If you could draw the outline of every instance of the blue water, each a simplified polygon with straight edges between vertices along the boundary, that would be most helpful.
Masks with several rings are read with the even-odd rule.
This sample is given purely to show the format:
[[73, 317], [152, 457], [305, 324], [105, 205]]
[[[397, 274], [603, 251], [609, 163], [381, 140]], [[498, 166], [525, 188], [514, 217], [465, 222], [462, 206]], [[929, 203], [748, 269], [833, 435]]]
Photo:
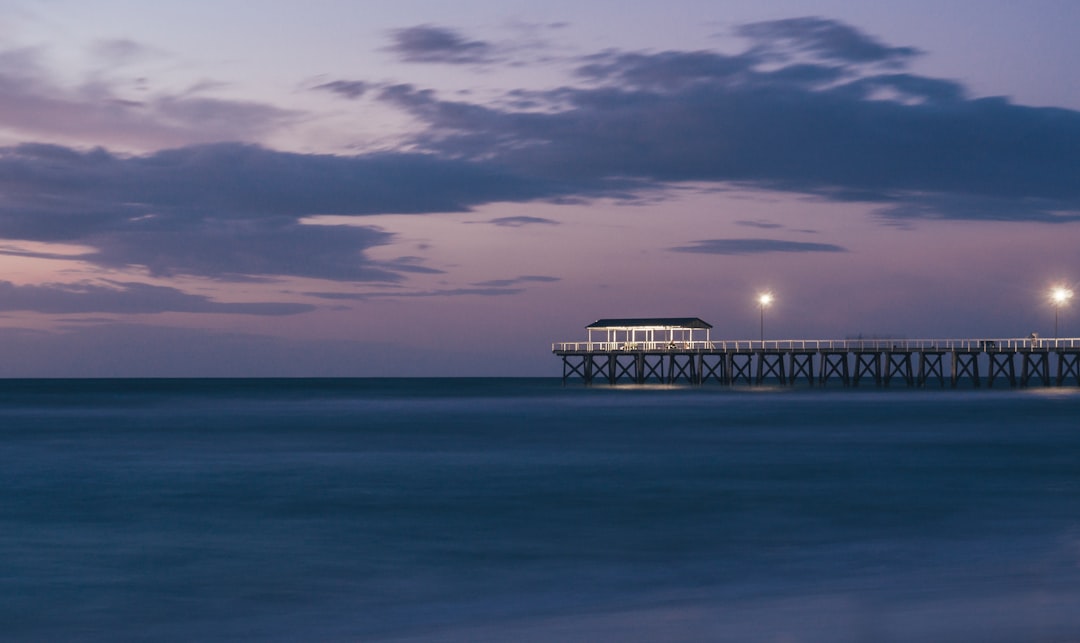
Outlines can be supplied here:
[[977, 391], [601, 388], [561, 387], [558, 380], [440, 380], [164, 380], [0, 381], [0, 636], [4, 641], [731, 641], [736, 642], [1080, 641], [1080, 388]]

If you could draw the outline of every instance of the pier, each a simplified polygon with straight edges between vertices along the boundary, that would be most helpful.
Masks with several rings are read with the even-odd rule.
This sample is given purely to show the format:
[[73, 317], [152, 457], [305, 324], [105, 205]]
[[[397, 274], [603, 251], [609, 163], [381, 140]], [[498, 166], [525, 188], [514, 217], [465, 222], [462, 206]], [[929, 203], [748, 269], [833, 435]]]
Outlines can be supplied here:
[[1080, 338], [888, 339], [859, 339], [712, 340], [710, 324], [698, 318], [601, 319], [587, 326], [587, 341], [554, 343], [551, 351], [562, 360], [562, 384], [576, 379], [588, 386], [598, 383], [609, 384], [761, 385], [765, 384], [823, 386], [974, 387], [1080, 386]]

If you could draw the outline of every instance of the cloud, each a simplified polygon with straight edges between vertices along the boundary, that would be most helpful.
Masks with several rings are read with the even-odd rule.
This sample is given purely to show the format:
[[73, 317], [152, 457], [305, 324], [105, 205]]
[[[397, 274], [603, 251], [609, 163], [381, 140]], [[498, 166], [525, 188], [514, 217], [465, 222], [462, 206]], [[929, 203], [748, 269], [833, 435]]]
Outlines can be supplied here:
[[549, 283], [561, 281], [559, 277], [530, 275], [527, 275], [509, 279], [492, 280], [474, 283], [473, 286], [502, 288], [527, 283]]
[[671, 248], [674, 252], [695, 253], [725, 255], [743, 255], [781, 252], [790, 253], [827, 252], [825, 253], [847, 252], [846, 248], [834, 244], [803, 242], [758, 238], [730, 239], [714, 239], [693, 241], [691, 245]]
[[893, 70], [879, 74], [879, 62], [898, 67], [917, 53], [913, 48], [886, 46], [841, 22], [801, 18], [750, 27], [758, 48], [769, 42], [829, 60], [777, 62], [755, 49], [734, 55], [711, 52], [603, 52], [585, 58], [577, 71], [584, 83], [526, 94], [532, 106], [517, 109], [524, 92], [510, 91], [504, 103], [481, 104], [442, 99], [432, 92], [404, 84], [385, 88], [378, 98], [408, 112], [428, 125], [412, 142], [421, 149], [449, 157], [493, 162], [515, 174], [586, 185], [628, 198], [641, 198], [679, 182], [717, 182], [813, 195], [827, 200], [877, 203], [885, 216], [1061, 222], [1080, 218], [1080, 185], [1072, 168], [1080, 167], [1080, 111], [1029, 107], [1000, 98], [970, 98], [960, 83]]
[[399, 271], [419, 272], [416, 266], [403, 266], [367, 260], [363, 255], [364, 250], [389, 243], [393, 236], [376, 228], [343, 225], [337, 226], [305, 225], [271, 218], [267, 220], [215, 221], [173, 230], [133, 230], [95, 235], [87, 240], [96, 247], [96, 251], [80, 256], [81, 260], [113, 268], [142, 267], [155, 276], [190, 275], [237, 281], [270, 277], [286, 276], [355, 281], [399, 281]]
[[909, 74], [883, 74], [855, 80], [835, 90], [839, 93], [847, 93], [856, 99], [886, 99], [895, 98], [901, 101], [924, 105], [933, 104], [955, 104], [965, 98], [965, 89], [959, 84], [953, 81], [921, 77]]
[[513, 175], [491, 164], [419, 154], [383, 153], [354, 156], [312, 155], [277, 152], [251, 145], [223, 144], [172, 149], [141, 156], [120, 156], [101, 149], [82, 151], [54, 145], [28, 144], [0, 150], [0, 237], [11, 240], [76, 243], [94, 248], [76, 258], [109, 267], [140, 267], [155, 275], [183, 274], [223, 279], [290, 276], [359, 281], [396, 281], [402, 272], [435, 272], [409, 261], [375, 262], [364, 255], [365, 250], [392, 242], [393, 235], [371, 226], [311, 225], [302, 221], [309, 216], [333, 214], [358, 216], [388, 213], [460, 212], [491, 201], [520, 201], [555, 196], [568, 189], [550, 182]]
[[305, 295], [322, 299], [344, 301], [348, 300], [357, 301], [363, 301], [379, 299], [414, 298], [433, 298], [467, 296], [480, 296], [485, 297], [514, 295], [525, 291], [521, 288], [491, 287], [471, 287], [469, 288], [454, 288], [412, 291], [376, 291], [345, 293], [339, 292], [309, 292]]
[[458, 64], [473, 64], [493, 62], [495, 51], [494, 46], [484, 41], [468, 40], [453, 29], [428, 25], [421, 25], [392, 31], [393, 43], [388, 49], [398, 55], [401, 60], [408, 62]]
[[300, 116], [298, 112], [285, 110], [269, 105], [252, 101], [226, 100], [195, 96], [176, 96], [164, 95], [151, 100], [144, 105], [151, 111], [151, 118], [163, 124], [187, 133], [198, 128], [201, 133], [196, 137], [188, 138], [187, 143], [258, 140], [277, 128], [296, 122]]
[[759, 221], [744, 220], [734, 221], [735, 224], [740, 226], [757, 228], [762, 229], [777, 229], [785, 227], [781, 224], [765, 221], [757, 220]]
[[821, 59], [851, 63], [881, 63], [899, 65], [920, 54], [920, 50], [910, 47], [895, 47], [887, 45], [849, 25], [833, 20], [817, 17], [800, 17], [746, 24], [736, 29], [737, 34], [753, 41], [757, 51], [776, 54], [788, 51], [801, 54], [807, 54]]
[[[432, 91], [407, 84], [368, 86], [358, 81], [334, 81], [319, 88], [345, 95], [367, 95], [411, 114], [424, 125], [405, 152], [381, 152], [347, 156], [287, 153], [242, 143], [184, 144], [137, 155], [35, 142], [0, 149], [0, 237], [11, 241], [62, 242], [89, 248], [76, 258], [107, 268], [134, 268], [158, 276], [183, 275], [233, 280], [297, 277], [360, 282], [400, 282], [410, 273], [435, 272], [413, 258], [374, 261], [368, 251], [395, 242], [394, 235], [371, 225], [313, 225], [311, 217], [460, 212], [497, 202], [579, 202], [592, 198], [651, 199], [678, 183], [720, 183], [812, 195], [829, 201], [870, 203], [889, 221], [933, 218], [1054, 222], [1080, 220], [1080, 187], [1073, 168], [1080, 167], [1080, 111], [1014, 105], [1004, 98], [970, 98], [960, 83], [909, 73], [899, 68], [916, 50], [885, 45], [840, 22], [801, 19], [748, 27], [754, 46], [733, 55], [708, 51], [602, 52], [580, 59], [574, 84], [545, 91], [508, 90], [504, 99], [485, 104], [443, 99]], [[12, 131], [157, 144], [163, 140], [255, 134], [282, 124], [286, 112], [257, 103], [218, 100], [195, 93], [149, 97], [141, 103], [124, 102], [110, 86], [68, 91], [48, 82], [36, 50], [0, 51], [0, 126]], [[396, 32], [396, 50], [402, 56], [458, 62], [492, 59], [492, 46], [437, 27], [417, 27]], [[682, 248], [687, 252], [842, 251], [834, 246], [763, 240], [711, 240]], [[489, 224], [511, 227], [557, 223], [540, 217], [513, 216], [490, 219]], [[507, 294], [506, 289], [476, 288], [416, 295]], [[139, 55], [138, 47], [116, 42], [114, 55]]]
[[529, 216], [510, 216], [492, 219], [487, 223], [502, 227], [520, 227], [528, 225], [559, 225], [558, 221], [553, 220], [541, 217]]
[[993, 196], [943, 193], [910, 194], [878, 208], [876, 212], [890, 222], [924, 219], [950, 219], [996, 221], [1010, 221], [1023, 220], [1040, 223], [1058, 223], [1080, 221], [1080, 211], [1074, 206], [1065, 206], [1056, 199], [1034, 196], [1023, 199], [1000, 199]]
[[121, 282], [62, 284], [19, 285], [0, 280], [0, 311], [28, 311], [52, 314], [116, 313], [121, 314], [151, 314], [169, 312], [261, 315], [291, 315], [314, 310], [314, 306], [295, 303], [237, 303], [217, 302], [205, 297], [188, 294], [173, 288], [134, 282]]
[[371, 84], [361, 81], [357, 81], [338, 80], [315, 86], [313, 89], [332, 92], [349, 99], [353, 99], [360, 98], [371, 89]]
[[[99, 74], [91, 74], [96, 80], [76, 87], [65, 86], [42, 64], [43, 52], [35, 49], [0, 51], [0, 128], [9, 138], [76, 145], [102, 145], [131, 150], [147, 150], [165, 147], [224, 141], [254, 141], [298, 121], [302, 113], [254, 101], [220, 99], [200, 94], [198, 90], [176, 93], [139, 94], [133, 98]], [[98, 43], [94, 49], [97, 57], [105, 59], [109, 67], [151, 55], [151, 49], [132, 41], [116, 40]]]
[[592, 81], [617, 82], [619, 86], [630, 88], [649, 88], [671, 91], [697, 83], [721, 80], [733, 81], [745, 78], [751, 74], [758, 61], [752, 57], [737, 55], [731, 56], [709, 51], [684, 52], [680, 51], [667, 51], [656, 53], [608, 51], [585, 57], [582, 64], [574, 71], [578, 76]]

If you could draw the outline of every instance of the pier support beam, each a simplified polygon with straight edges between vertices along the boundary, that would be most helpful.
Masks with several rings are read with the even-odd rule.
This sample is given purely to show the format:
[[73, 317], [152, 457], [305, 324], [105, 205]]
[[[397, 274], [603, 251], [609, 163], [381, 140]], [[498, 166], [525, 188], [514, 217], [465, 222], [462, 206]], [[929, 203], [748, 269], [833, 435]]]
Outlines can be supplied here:
[[1022, 365], [1021, 386], [1028, 386], [1030, 379], [1036, 376], [1039, 377], [1043, 386], [1050, 386], [1048, 357], [1050, 352], [1046, 349], [1033, 349], [1022, 353]]
[[637, 356], [633, 354], [618, 354], [612, 356], [612, 362], [610, 365], [610, 384], [617, 384], [621, 378], [627, 380], [631, 383], [637, 383]]
[[690, 384], [698, 384], [695, 369], [695, 358], [694, 354], [673, 353], [669, 357], [668, 380], [668, 384], [674, 384], [683, 379]]
[[890, 350], [885, 353], [886, 361], [885, 368], [884, 385], [888, 387], [893, 377], [897, 376], [902, 377], [909, 388], [915, 385], [912, 364], [912, 351], [902, 351]]
[[918, 378], [918, 386], [925, 387], [930, 377], [937, 377], [939, 382], [940, 388], [944, 388], [945, 382], [945, 377], [943, 371], [943, 357], [945, 353], [942, 351], [922, 351], [919, 355]]
[[727, 370], [727, 360], [726, 355], [719, 355], [701, 354], [700, 359], [699, 374], [703, 384], [712, 379], [723, 385], [730, 385], [730, 376]]
[[613, 383], [614, 367], [614, 357], [608, 353], [594, 353], [589, 355], [589, 367], [586, 369], [587, 373], [587, 379], [586, 384], [591, 385], [596, 378], [599, 377], [608, 380], [609, 383]]
[[874, 377], [874, 384], [880, 387], [882, 383], [881, 370], [881, 361], [882, 353], [875, 351], [871, 352], [863, 351], [855, 351], [855, 371], [853, 381], [853, 386], [858, 386], [861, 378], [865, 375]]
[[979, 351], [952, 351], [952, 365], [951, 386], [955, 389], [958, 385], [959, 379], [965, 375], [970, 377], [975, 388], [979, 388], [981, 385], [978, 360], [980, 353]]
[[562, 381], [563, 386], [565, 386], [569, 378], [575, 375], [579, 376], [584, 382], [586, 379], [586, 370], [587, 356], [581, 356], [563, 355], [562, 360], [563, 364]]
[[641, 361], [642, 367], [640, 378], [641, 383], [646, 383], [653, 377], [657, 383], [665, 383], [664, 355], [654, 355], [644, 354]]
[[1080, 386], [1080, 351], [1074, 350], [1056, 350], [1057, 371], [1056, 386], [1062, 386], [1071, 376], [1075, 380], [1077, 385]]
[[729, 365], [728, 371], [731, 375], [730, 383], [735, 384], [742, 378], [748, 385], [753, 383], [753, 376], [752, 372], [753, 360], [753, 353], [728, 353]]
[[1009, 383], [1011, 387], [1015, 387], [1017, 383], [1015, 375], [1014, 352], [1002, 352], [988, 351], [989, 363], [989, 370], [987, 378], [987, 386], [992, 388], [996, 377], [1000, 375], [1008, 378]]
[[823, 386], [827, 385], [829, 379], [834, 375], [838, 376], [841, 380], [844, 386], [847, 387], [851, 385], [849, 370], [849, 363], [847, 351], [821, 351], [820, 358], [819, 383]]
[[592, 354], [584, 356], [584, 372], [583, 379], [585, 386], [591, 386], [593, 380], [594, 370], [594, 360]]
[[814, 352], [808, 352], [794, 351], [789, 354], [789, 384], [794, 385], [800, 376], [805, 376], [810, 387], [814, 385], [813, 359]]
[[766, 378], [772, 376], [776, 377], [780, 385], [784, 385], [787, 383], [784, 366], [784, 353], [763, 351], [758, 354], [756, 374], [756, 384], [761, 385]]

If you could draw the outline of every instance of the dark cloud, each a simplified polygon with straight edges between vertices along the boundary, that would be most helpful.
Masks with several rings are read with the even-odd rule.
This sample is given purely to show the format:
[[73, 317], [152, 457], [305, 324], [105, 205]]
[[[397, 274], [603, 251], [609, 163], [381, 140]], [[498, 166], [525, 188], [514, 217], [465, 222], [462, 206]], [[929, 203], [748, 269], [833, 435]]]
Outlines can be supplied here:
[[735, 221], [735, 224], [740, 226], [757, 228], [762, 229], [777, 229], [785, 227], [781, 224], [765, 221], [757, 220], [759, 221], [744, 220]]
[[354, 81], [338, 80], [318, 85], [313, 89], [332, 92], [349, 99], [353, 99], [360, 98], [371, 89], [371, 84], [361, 81]]
[[561, 281], [559, 277], [530, 275], [527, 275], [509, 279], [492, 280], [474, 283], [474, 286], [502, 288], [510, 286], [514, 286], [525, 283], [549, 283]]
[[[143, 156], [120, 156], [101, 149], [82, 151], [54, 145], [26, 144], [0, 150], [0, 207], [4, 210], [51, 211], [83, 217], [77, 236], [95, 217], [92, 213], [138, 219], [142, 228], [160, 229], [180, 222], [181, 217], [238, 219], [277, 217], [295, 218], [319, 214], [360, 215], [394, 213], [462, 212], [477, 204], [500, 200], [516, 201], [542, 197], [570, 189], [547, 181], [521, 177], [491, 164], [442, 158], [430, 154], [386, 152], [354, 156], [303, 154], [275, 151], [253, 145], [221, 144], [170, 149]], [[42, 229], [62, 239], [67, 231], [42, 222]], [[11, 226], [13, 211], [0, 220], [0, 231]]]
[[511, 216], [492, 219], [487, 223], [502, 227], [520, 227], [528, 225], [560, 225], [557, 221], [541, 217], [529, 216]]
[[121, 314], [149, 314], [169, 312], [263, 315], [290, 315], [314, 310], [314, 306], [294, 303], [238, 303], [216, 302], [205, 297], [185, 293], [177, 289], [134, 282], [122, 282], [62, 284], [17, 285], [7, 281], [0, 281], [0, 311], [28, 311], [52, 314], [116, 313]]
[[82, 260], [114, 268], [142, 267], [155, 276], [192, 275], [228, 280], [242, 280], [281, 276], [289, 276], [356, 281], [398, 281], [400, 272], [420, 272], [419, 267], [371, 261], [363, 257], [364, 250], [389, 243], [393, 235], [371, 227], [306, 225], [270, 217], [268, 220], [207, 221], [186, 229], [113, 232], [89, 236], [88, 241], [96, 247], [96, 251], [80, 256]]
[[227, 279], [292, 276], [361, 281], [396, 280], [401, 272], [433, 272], [411, 261], [376, 262], [365, 257], [364, 250], [391, 242], [393, 236], [374, 227], [309, 225], [301, 220], [314, 215], [355, 215], [465, 211], [477, 204], [495, 201], [519, 201], [553, 196], [568, 188], [514, 175], [488, 164], [417, 154], [384, 153], [350, 157], [285, 153], [254, 146], [227, 144], [167, 150], [144, 156], [119, 156], [101, 149], [81, 151], [59, 146], [35, 144], [0, 150], [0, 237], [11, 240], [78, 243], [95, 249], [78, 258], [108, 267], [141, 267], [156, 275], [184, 274]]
[[953, 81], [914, 76], [910, 74], [884, 74], [857, 79], [834, 89], [837, 94], [849, 93], [853, 99], [871, 100], [896, 98], [903, 102], [926, 105], [935, 103], [944, 105], [957, 103], [964, 99], [966, 92], [962, 85]]
[[849, 25], [833, 20], [817, 17], [800, 17], [796, 18], [751, 23], [740, 26], [735, 33], [753, 41], [758, 51], [774, 54], [791, 52], [810, 55], [821, 59], [851, 63], [870, 63], [903, 64], [922, 52], [914, 48], [889, 46]]
[[666, 90], [678, 89], [694, 83], [737, 80], [751, 73], [757, 61], [747, 56], [730, 56], [708, 51], [683, 52], [679, 51], [668, 51], [657, 53], [619, 52], [610, 51], [586, 57], [584, 64], [577, 68], [576, 75], [595, 81], [617, 82], [621, 87], [650, 88]]
[[470, 64], [493, 62], [496, 49], [489, 43], [482, 41], [468, 40], [453, 29], [428, 25], [421, 25], [392, 31], [393, 44], [387, 49], [397, 54], [403, 61], [425, 63]]
[[781, 253], [836, 252], [847, 252], [846, 248], [833, 244], [802, 242], [757, 238], [748, 238], [744, 239], [714, 239], [694, 241], [691, 245], [672, 248], [670, 249], [677, 252], [728, 255], [739, 255], [783, 252]]
[[431, 298], [469, 296], [479, 296], [483, 297], [515, 295], [525, 291], [521, 288], [491, 287], [472, 287], [468, 288], [453, 288], [416, 291], [404, 291], [398, 290], [345, 293], [337, 292], [309, 292], [305, 295], [322, 299], [346, 301], [364, 301], [378, 299], [417, 298]]
[[648, 191], [679, 182], [717, 182], [816, 195], [829, 200], [877, 203], [889, 216], [1065, 222], [1080, 216], [1080, 186], [1073, 169], [1080, 166], [1080, 111], [1027, 107], [999, 98], [970, 98], [960, 83], [900, 72], [879, 73], [857, 62], [888, 62], [898, 65], [916, 53], [909, 47], [887, 47], [844, 24], [812, 18], [750, 28], [760, 45], [770, 39], [831, 59], [825, 63], [799, 61], [780, 65], [754, 50], [736, 56], [710, 52], [605, 52], [585, 59], [578, 71], [589, 84], [529, 93], [528, 99], [545, 107], [513, 108], [513, 101], [498, 106], [443, 100], [431, 92], [404, 84], [386, 88], [379, 98], [410, 112], [430, 127], [413, 141], [423, 149], [456, 158], [494, 162], [518, 175], [589, 184], [625, 198], [641, 198]]

